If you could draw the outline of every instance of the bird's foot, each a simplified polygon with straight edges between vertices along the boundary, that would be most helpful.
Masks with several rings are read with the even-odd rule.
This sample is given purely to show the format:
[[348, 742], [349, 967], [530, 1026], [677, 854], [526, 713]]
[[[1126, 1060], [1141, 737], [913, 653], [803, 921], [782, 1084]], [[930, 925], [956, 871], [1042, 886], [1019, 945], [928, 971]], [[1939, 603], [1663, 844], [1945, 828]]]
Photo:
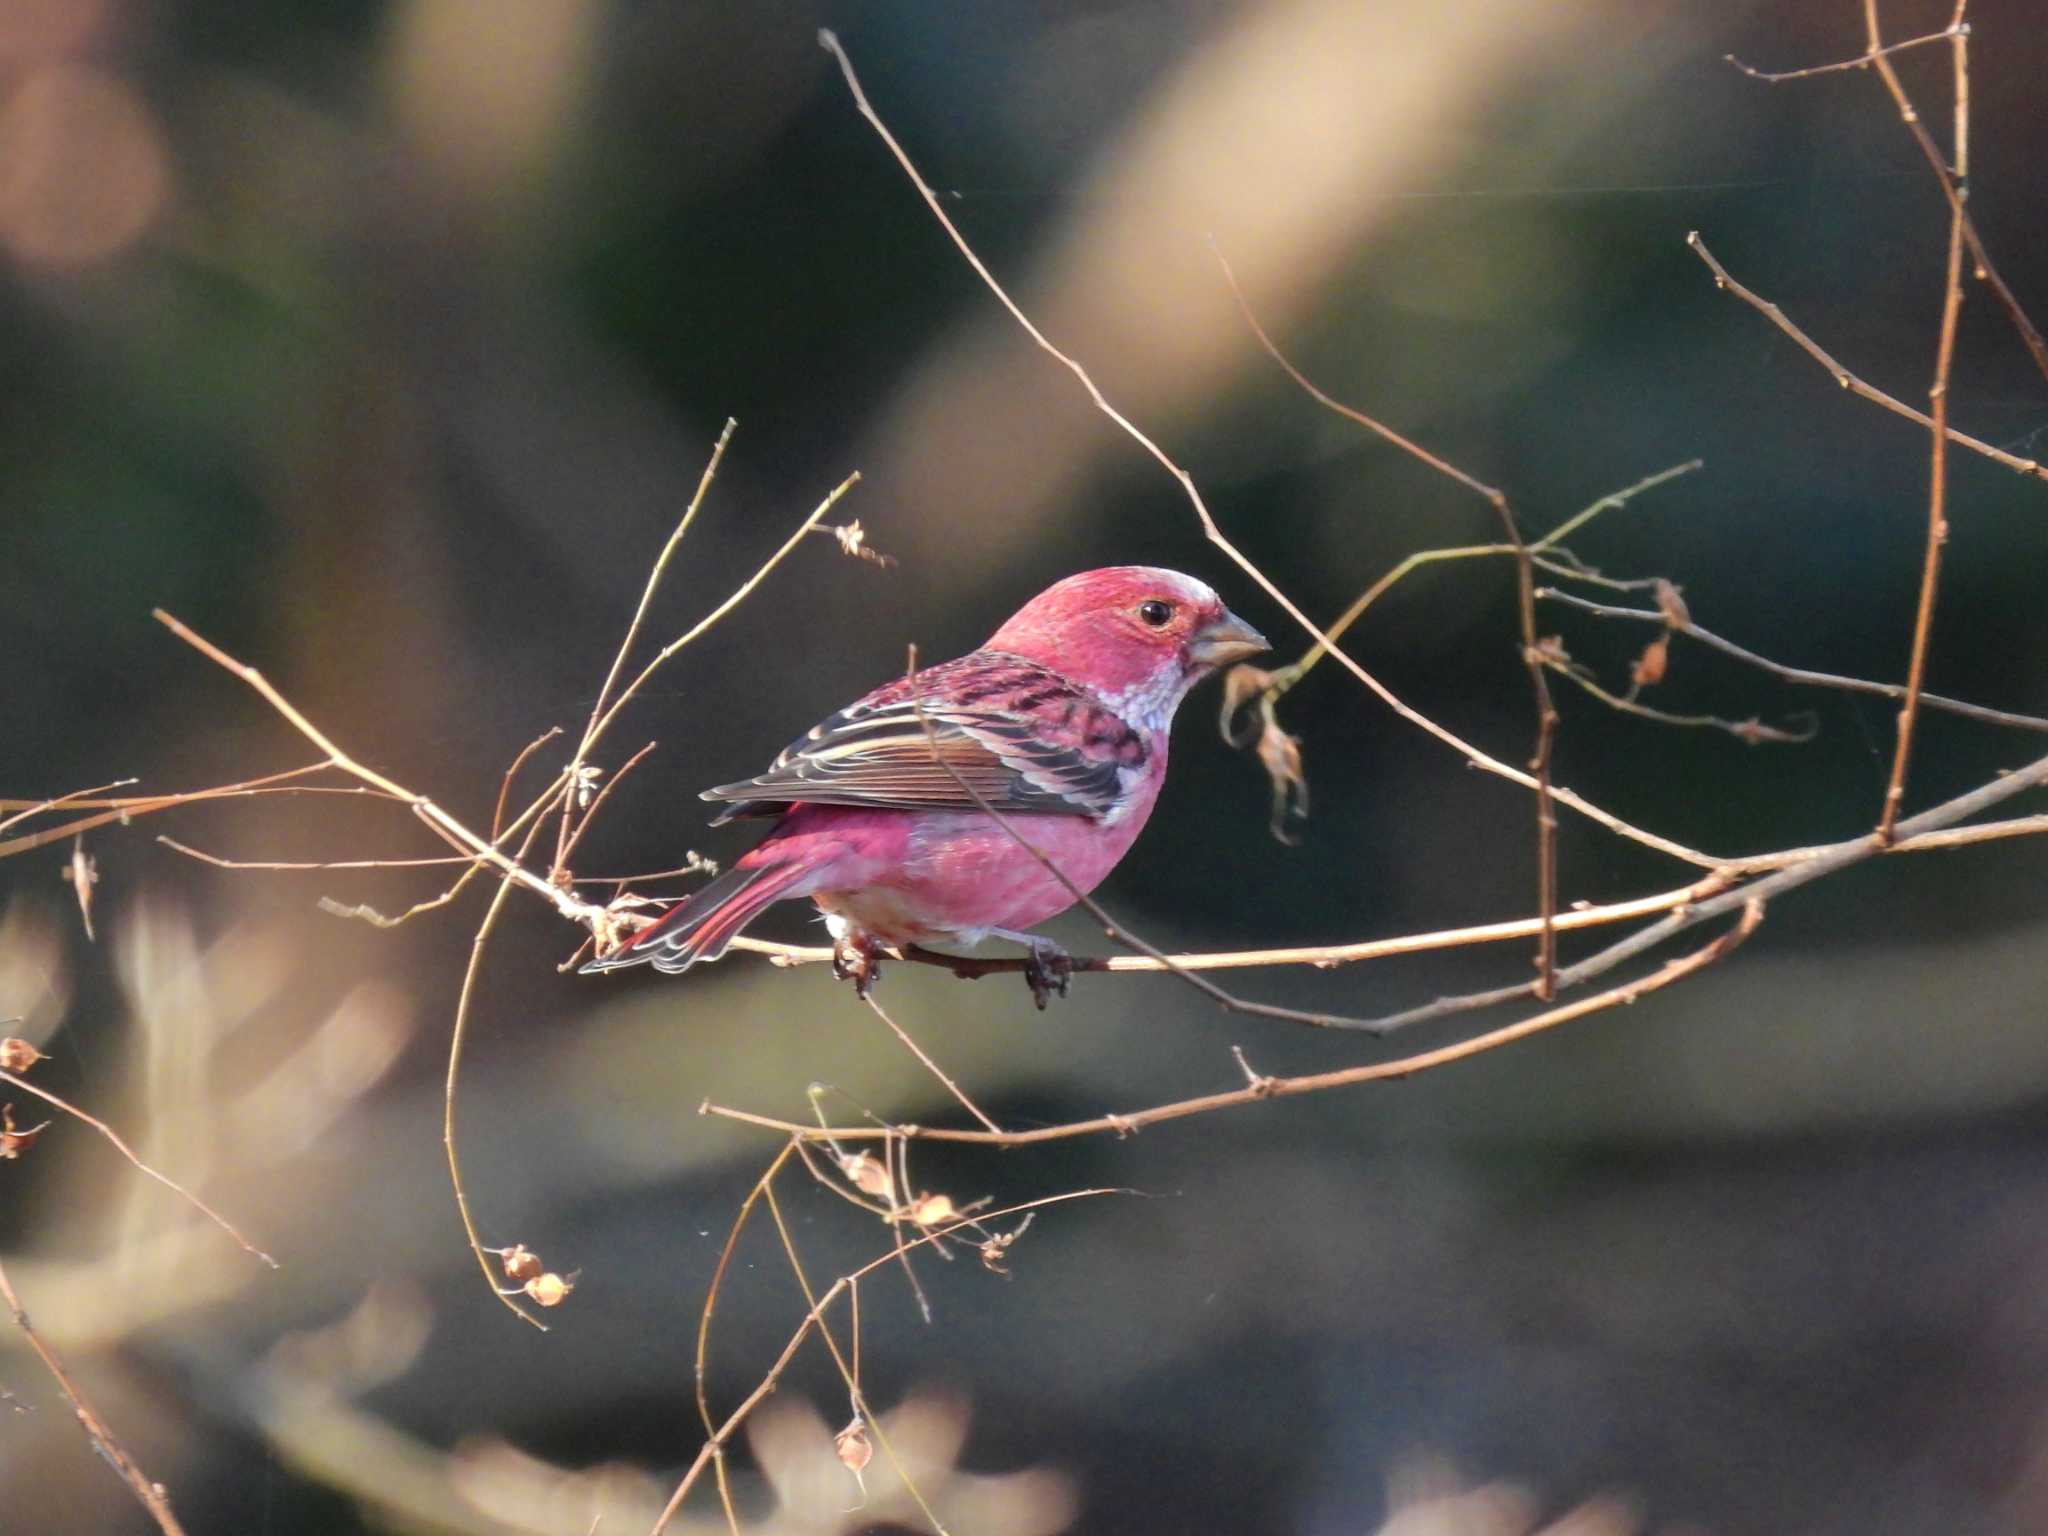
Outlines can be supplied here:
[[1072, 958], [1068, 951], [1053, 941], [1035, 936], [1026, 936], [1023, 940], [1028, 952], [1023, 974], [1038, 1009], [1044, 1012], [1050, 998], [1055, 992], [1062, 997], [1067, 996], [1073, 969]]
[[837, 980], [852, 980], [857, 998], [866, 1001], [881, 972], [880, 958], [874, 942], [857, 931], [835, 937], [832, 955], [832, 971]]

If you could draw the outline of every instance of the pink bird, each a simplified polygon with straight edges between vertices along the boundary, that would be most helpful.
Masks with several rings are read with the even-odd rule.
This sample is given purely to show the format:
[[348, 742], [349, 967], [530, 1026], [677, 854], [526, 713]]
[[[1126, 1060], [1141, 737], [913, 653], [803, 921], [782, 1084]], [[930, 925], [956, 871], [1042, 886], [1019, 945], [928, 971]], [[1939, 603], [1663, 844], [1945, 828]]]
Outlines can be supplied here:
[[[1268, 649], [1265, 640], [1202, 582], [1171, 570], [1126, 565], [1084, 572], [1055, 584], [1016, 612], [979, 650], [885, 684], [807, 732], [756, 778], [707, 790], [703, 798], [730, 804], [714, 825], [739, 817], [779, 816], [770, 835], [725, 872], [584, 971], [601, 971], [648, 963], [667, 973], [718, 958], [750, 921], [774, 902], [809, 897], [822, 911], [835, 943], [837, 969], [865, 990], [874, 976], [874, 950], [942, 942], [971, 946], [992, 935], [1028, 949], [1027, 977], [1038, 1005], [1067, 984], [1068, 956], [1053, 942], [1025, 930], [1069, 908], [1076, 896], [1017, 840], [1024, 838], [1084, 893], [1093, 889], [1123, 857], [1149, 818], [1165, 775], [1170, 722], [1183, 695], [1216, 668]], [[962, 785], [1011, 822], [1013, 837]]]

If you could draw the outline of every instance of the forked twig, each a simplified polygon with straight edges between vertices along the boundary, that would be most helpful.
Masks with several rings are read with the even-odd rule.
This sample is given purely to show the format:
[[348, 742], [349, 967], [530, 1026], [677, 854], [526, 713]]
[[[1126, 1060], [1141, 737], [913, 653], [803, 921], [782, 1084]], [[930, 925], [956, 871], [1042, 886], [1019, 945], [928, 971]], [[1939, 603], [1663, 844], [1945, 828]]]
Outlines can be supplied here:
[[939, 1083], [977, 1120], [990, 1131], [1000, 1133], [1000, 1128], [923, 1049], [877, 1002], [871, 992], [863, 993], [862, 1000]]
[[1444, 1047], [1395, 1059], [1304, 1076], [1278, 1077], [1247, 1073], [1250, 1080], [1241, 1088], [1125, 1113], [1115, 1113], [1063, 1124], [1002, 1133], [921, 1127], [835, 1127], [822, 1134], [797, 1123], [711, 1103], [702, 1105], [699, 1112], [794, 1135], [826, 1135], [845, 1140], [872, 1140], [884, 1136], [1012, 1147], [1108, 1132], [1122, 1137], [1155, 1124], [1265, 1101], [1376, 1081], [1400, 1079], [1490, 1051], [1567, 1022], [1634, 1001], [1671, 984], [1724, 957], [1750, 935], [1763, 917], [1761, 901], [1746, 901], [1738, 923], [1703, 948], [1667, 963], [1659, 970], [1609, 990]]
[[[1950, 533], [1946, 516], [1948, 427], [1948, 392], [1961, 298], [1961, 265], [1966, 217], [1958, 186], [1967, 180], [1967, 35], [1961, 23], [1966, 0], [1958, 0], [1952, 25], [1955, 81], [1956, 157], [1952, 182], [1944, 167], [1943, 181], [1951, 211], [1936, 363], [1930, 393], [1931, 464], [1927, 530], [1919, 598], [1915, 615], [1905, 696], [1897, 720], [1895, 754], [1876, 826], [1880, 842], [1891, 843], [1903, 800], [1929, 646], [1943, 550]], [[1864, 0], [1870, 46], [1879, 69], [1903, 105], [1904, 97], [1889, 62], [1876, 52], [1880, 45], [1876, 0]], [[1919, 126], [1909, 108], [1909, 122]]]
[[1767, 83], [1780, 83], [1828, 74], [1868, 68], [1877, 60], [1947, 39], [1955, 35], [1957, 28], [1953, 25], [1944, 30], [1874, 49], [1850, 58], [1817, 65], [1780, 71], [1765, 71], [1749, 65], [1732, 53], [1723, 56], [1727, 62], [1749, 77]]
[[[593, 703], [590, 714], [567, 771], [572, 779], [578, 778], [599, 735], [611, 693], [636, 642], [655, 593], [673, 555], [696, 518], [720, 466], [738, 422], [728, 417], [707, 461], [694, 494], [649, 571], [639, 602]], [[554, 866], [558, 870], [565, 865], [569, 854], [571, 802], [565, 798]]]
[[1536, 741], [1527, 768], [1534, 780], [1538, 880], [1537, 997], [1547, 999], [1553, 995], [1556, 954], [1555, 920], [1558, 882], [1555, 815], [1551, 777], [1558, 714], [1548, 686], [1547, 672], [1536, 630], [1532, 555], [1504, 490], [1477, 479], [1362, 411], [1332, 397], [1309, 380], [1275, 345], [1252, 309], [1228, 260], [1217, 250], [1217, 259], [1241, 312], [1263, 348], [1299, 387], [1328, 409], [1364, 427], [1481, 497], [1493, 508], [1507, 537], [1506, 551], [1514, 557], [1521, 658], [1530, 680], [1537, 721]]
[[[1340, 664], [1399, 716], [1461, 754], [1472, 765], [1531, 791], [1538, 789], [1538, 779], [1487, 754], [1406, 703], [1351, 657], [1222, 532], [1189, 472], [1107, 399], [1085, 366], [1048, 339], [994, 277], [946, 213], [938, 197], [869, 102], [850, 61], [835, 34], [826, 29], [819, 34], [820, 44], [836, 59], [856, 109], [877, 133], [939, 224], [994, 297], [1042, 350], [1073, 374], [1097, 408], [1173, 477], [1189, 502], [1206, 539], [1249, 578], [1308, 635], [1336, 657]], [[1551, 800], [1570, 807], [1614, 833], [1701, 868], [1715, 868], [1717, 859], [1631, 824], [1575, 792], [1552, 783]]]
[[[898, 1250], [893, 1250], [838, 1278], [814, 1298], [804, 1316], [762, 1379], [726, 1417], [711, 1430], [650, 1530], [650, 1536], [662, 1536], [709, 1464], [722, 1468], [724, 1448], [759, 1404], [775, 1391], [787, 1367], [813, 1329], [821, 1326], [824, 1313], [862, 1279], [898, 1259]], [[1126, 1192], [1110, 1188], [1088, 1188], [1042, 1197], [937, 1225], [902, 1243], [902, 1252], [936, 1246], [960, 1233], [1013, 1215], [1026, 1214], [1072, 1201]], [[711, 1311], [747, 1214], [766, 1197], [766, 1186], [790, 1155], [786, 1146], [750, 1195], [722, 1253], [700, 1321], [698, 1352], [699, 1409], [709, 1421], [708, 1400], [702, 1391]], [[793, 1126], [791, 1140], [823, 1141], [827, 1135], [813, 1127]], [[908, 1135], [908, 1131], [895, 1128], [863, 1128], [860, 1137]], [[959, 1134], [987, 1137], [985, 1132]]]
[[[1906, 692], [1905, 686], [1788, 666], [1765, 657], [1698, 625], [1689, 617], [1676, 623], [1667, 612], [1596, 603], [1559, 589], [1545, 588], [1538, 591], [1538, 599], [1559, 602], [1597, 617], [1650, 623], [1662, 626], [1790, 683], [1869, 695], [1903, 702]], [[1919, 699], [1921, 706], [1991, 725], [2035, 732], [2048, 732], [2048, 717], [2029, 715], [1984, 706], [1923, 690]]]

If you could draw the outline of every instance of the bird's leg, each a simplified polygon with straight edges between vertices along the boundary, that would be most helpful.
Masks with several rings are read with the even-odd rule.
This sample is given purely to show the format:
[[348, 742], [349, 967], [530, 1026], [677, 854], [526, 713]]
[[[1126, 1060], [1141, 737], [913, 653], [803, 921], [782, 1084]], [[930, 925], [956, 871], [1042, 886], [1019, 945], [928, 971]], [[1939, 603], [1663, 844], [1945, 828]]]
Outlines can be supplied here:
[[1054, 993], [1066, 997], [1074, 965], [1070, 953], [1054, 941], [1032, 933], [991, 928], [991, 934], [1019, 944], [1027, 950], [1024, 976], [1038, 1010], [1043, 1011]]
[[853, 981], [857, 997], [866, 1000], [880, 974], [880, 960], [875, 943], [865, 934], [855, 928], [834, 937], [832, 957], [832, 970], [836, 979]]

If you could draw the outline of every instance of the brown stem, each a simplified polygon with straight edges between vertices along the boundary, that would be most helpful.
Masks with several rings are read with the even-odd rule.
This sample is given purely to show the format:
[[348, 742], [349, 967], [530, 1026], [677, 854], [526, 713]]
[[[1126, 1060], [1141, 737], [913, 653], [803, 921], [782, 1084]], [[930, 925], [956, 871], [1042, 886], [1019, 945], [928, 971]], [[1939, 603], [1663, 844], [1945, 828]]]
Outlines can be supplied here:
[[[1898, 717], [1895, 753], [1877, 827], [1878, 840], [1891, 844], [1904, 795], [1929, 645], [1943, 549], [1949, 534], [1946, 509], [1949, 386], [1961, 296], [1961, 262], [1967, 218], [1957, 185], [1967, 172], [1967, 41], [1960, 24], [1965, 0], [1958, 0], [1952, 31], [1954, 53], [1957, 159], [1953, 177], [1936, 152], [1934, 161], [1952, 208], [1934, 379], [1930, 389], [1931, 464], [1927, 535], [1904, 702]], [[1908, 105], [1888, 60], [1878, 54], [1874, 60], [1925, 145], [1933, 148]], [[1864, 0], [1870, 47], [1875, 55], [1880, 46], [1876, 0]]]
[[68, 1373], [57, 1353], [36, 1333], [4, 1269], [0, 1266], [0, 1292], [17, 1325], [62, 1392], [96, 1452], [117, 1472], [165, 1536], [184, 1536], [183, 1528], [174, 1514], [165, 1487], [151, 1480], [108, 1427], [105, 1421]]
[[1725, 956], [1751, 934], [1763, 917], [1762, 902], [1749, 901], [1736, 925], [1701, 949], [1666, 963], [1660, 970], [1617, 987], [1451, 1045], [1385, 1062], [1296, 1077], [1251, 1076], [1244, 1087], [1136, 1111], [1022, 1131], [996, 1133], [917, 1127], [843, 1127], [821, 1132], [798, 1124], [706, 1102], [699, 1112], [796, 1135], [870, 1140], [890, 1136], [1012, 1147], [1102, 1133], [1128, 1135], [1150, 1125], [1264, 1101], [1377, 1081], [1403, 1078], [1472, 1057], [1590, 1014], [1625, 1005], [1676, 982]]
[[[1764, 299], [1735, 279], [1705, 246], [1697, 230], [1686, 235], [1687, 244], [1710, 269], [1718, 286], [1755, 308], [1824, 368], [1841, 388], [1931, 430], [1935, 424], [1932, 417], [1879, 390], [1851, 373], [1786, 316], [1777, 304]], [[2019, 474], [2048, 480], [2048, 467], [2033, 459], [2021, 458], [1952, 428], [1944, 428], [1945, 440], [1980, 454]]]

